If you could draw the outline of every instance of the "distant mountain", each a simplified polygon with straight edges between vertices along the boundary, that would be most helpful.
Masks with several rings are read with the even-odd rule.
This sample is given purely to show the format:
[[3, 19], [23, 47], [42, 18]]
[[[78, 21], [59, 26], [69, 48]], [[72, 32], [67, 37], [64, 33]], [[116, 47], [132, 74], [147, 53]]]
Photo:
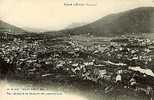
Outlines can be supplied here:
[[[131, 10], [115, 14], [112, 14], [104, 17], [92, 23], [85, 25], [73, 24], [66, 29], [58, 31], [53, 31], [43, 32], [49, 34], [56, 36], [64, 36], [70, 34], [90, 34], [96, 36], [112, 36], [123, 35], [129, 33], [141, 34], [142, 33], [154, 33], [154, 7], [139, 7], [141, 8], [136, 8]], [[16, 34], [20, 34], [25, 33], [24, 29], [19, 28], [15, 26], [9, 24], [5, 22], [0, 20], [0, 32], [5, 31], [12, 32], [10, 33]], [[35, 30], [33, 29], [28, 29], [31, 30]]]
[[20, 28], [13, 25], [11, 25], [1, 20], [0, 21], [0, 33], [5, 33], [3, 32], [14, 34], [22, 34], [26, 33], [26, 31]]
[[22, 27], [22, 29], [26, 30], [28, 32], [39, 33], [48, 31], [49, 30], [36, 28], [26, 27]]
[[68, 25], [66, 29], [70, 29], [82, 26], [86, 24], [87, 23], [82, 22], [84, 23], [73, 23], [69, 25]]
[[137, 8], [127, 11], [115, 14], [112, 14], [104, 17], [94, 22], [87, 25], [86, 25], [79, 27], [71, 29], [62, 30], [55, 33], [68, 34], [85, 34], [89, 33], [94, 35], [97, 36], [111, 36], [122, 35], [128, 33], [147, 33], [154, 33], [154, 7], [140, 7], [142, 8]]

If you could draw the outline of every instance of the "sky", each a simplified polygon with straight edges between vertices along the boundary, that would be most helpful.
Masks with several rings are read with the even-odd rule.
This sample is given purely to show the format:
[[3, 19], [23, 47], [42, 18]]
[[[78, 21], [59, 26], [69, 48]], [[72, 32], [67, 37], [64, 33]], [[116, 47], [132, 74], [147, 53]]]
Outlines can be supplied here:
[[[0, 0], [0, 19], [11, 24], [15, 25], [19, 27], [30, 28], [46, 30], [58, 30], [65, 29], [65, 28], [73, 23], [90, 23], [97, 20], [102, 17], [112, 13], [116, 13], [135, 8], [139, 7], [148, 6], [154, 6], [154, 1], [150, 0]], [[74, 5], [77, 4], [78, 3], [78, 5]], [[81, 5], [79, 5], [80, 2]]]

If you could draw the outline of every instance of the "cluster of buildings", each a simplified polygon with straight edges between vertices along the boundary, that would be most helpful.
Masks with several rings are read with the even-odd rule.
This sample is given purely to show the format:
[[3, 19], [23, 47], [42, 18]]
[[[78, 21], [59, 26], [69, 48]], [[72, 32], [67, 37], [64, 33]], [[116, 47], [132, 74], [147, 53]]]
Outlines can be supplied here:
[[[4, 43], [0, 45], [0, 56], [6, 63], [15, 65], [15, 75], [21, 78], [30, 79], [38, 78], [53, 77], [53, 72], [59, 72], [63, 73], [64, 72], [70, 76], [70, 77], [74, 77], [79, 78], [83, 80], [89, 80], [103, 85], [105, 81], [110, 84], [117, 83], [117, 75], [119, 78], [119, 71], [122, 78], [121, 79], [123, 85], [129, 87], [131, 78], [135, 75], [138, 77], [143, 77], [141, 76], [137, 76], [139, 71], [139, 73], [142, 73], [138, 70], [133, 70], [129, 67], [135, 67], [148, 68], [152, 70], [152, 67], [154, 58], [148, 54], [154, 51], [148, 47], [154, 44], [148, 39], [128, 38], [123, 38], [121, 39], [116, 39], [111, 41], [110, 45], [104, 46], [97, 46], [96, 50], [88, 48], [78, 44], [77, 42], [73, 42], [73, 40], [69, 41], [59, 41], [61, 42], [56, 41], [55, 44], [49, 45], [44, 44], [43, 40], [35, 40], [31, 42], [25, 40], [15, 39], [12, 41]], [[147, 81], [150, 76], [145, 73], [144, 74], [148, 77], [144, 77]], [[154, 84], [146, 83], [151, 86]], [[99, 50], [99, 47], [104, 48]], [[61, 45], [65, 43], [68, 45]]]

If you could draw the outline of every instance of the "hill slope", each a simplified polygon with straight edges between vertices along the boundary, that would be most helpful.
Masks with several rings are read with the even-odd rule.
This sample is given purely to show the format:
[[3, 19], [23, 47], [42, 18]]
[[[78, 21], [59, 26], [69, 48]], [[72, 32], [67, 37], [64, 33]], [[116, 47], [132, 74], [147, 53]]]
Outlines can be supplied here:
[[90, 33], [97, 36], [109, 36], [122, 35], [128, 33], [134, 33], [132, 32], [139, 33], [154, 33], [154, 7], [140, 7], [142, 8], [138, 8], [124, 12], [119, 13], [115, 14], [112, 14], [104, 17], [90, 24], [84, 26], [71, 29], [63, 30], [62, 30], [57, 33], [62, 33], [69, 34], [67, 33], [74, 34], [79, 34]]
[[13, 25], [11, 25], [1, 20], [0, 21], [0, 31], [1, 33], [5, 32], [13, 34], [22, 34], [26, 32], [25, 30], [24, 32], [24, 30]]

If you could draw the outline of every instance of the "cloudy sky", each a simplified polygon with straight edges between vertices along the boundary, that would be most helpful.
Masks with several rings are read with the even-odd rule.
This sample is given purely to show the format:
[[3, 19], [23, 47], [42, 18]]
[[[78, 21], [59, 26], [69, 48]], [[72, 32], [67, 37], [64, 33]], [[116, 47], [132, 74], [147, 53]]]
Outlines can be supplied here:
[[[73, 23], [89, 23], [94, 21], [106, 15], [111, 13], [115, 13], [138, 7], [147, 6], [154, 6], [154, 1], [150, 0], [0, 0], [0, 19], [7, 22], [20, 27], [24, 27], [40, 29], [49, 30], [58, 30], [63, 29], [65, 28]], [[85, 5], [66, 5], [69, 4], [73, 4], [76, 3], [80, 3]]]

